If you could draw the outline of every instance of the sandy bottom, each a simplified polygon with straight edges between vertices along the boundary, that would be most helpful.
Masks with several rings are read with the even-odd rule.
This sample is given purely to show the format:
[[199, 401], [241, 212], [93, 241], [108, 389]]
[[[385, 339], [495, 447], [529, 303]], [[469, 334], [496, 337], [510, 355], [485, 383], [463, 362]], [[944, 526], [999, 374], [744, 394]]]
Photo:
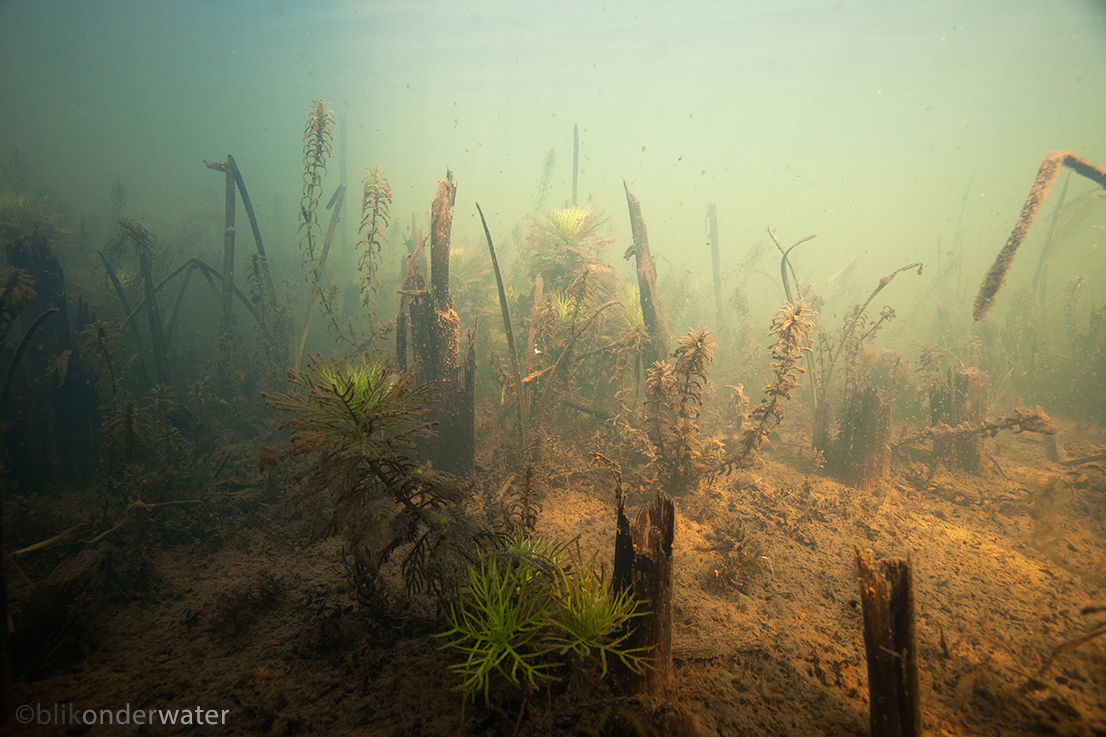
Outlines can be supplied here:
[[[527, 735], [867, 735], [867, 677], [853, 552], [857, 546], [885, 556], [910, 556], [914, 567], [924, 729], [930, 735], [1106, 735], [1106, 636], [1058, 655], [1047, 672], [1039, 672], [1057, 646], [1101, 625], [1106, 613], [1080, 614], [1083, 607], [1106, 605], [1106, 487], [1100, 467], [1065, 467], [1047, 461], [1040, 437], [1005, 435], [987, 443], [992, 459], [980, 477], [903, 461], [888, 484], [862, 491], [795, 470], [786, 436], [755, 474], [724, 478], [690, 498], [678, 499], [674, 562], [674, 676], [669, 694], [659, 700], [614, 695], [584, 671], [528, 699], [508, 692], [492, 706], [463, 705], [427, 611], [364, 611], [350, 600], [337, 541], [303, 545], [322, 516], [279, 501], [283, 492], [248, 487], [224, 493], [217, 509], [159, 508], [147, 514], [148, 538], [116, 544], [96, 565], [51, 653], [15, 684], [14, 703], [38, 709], [39, 722], [89, 709], [178, 710], [176, 726], [128, 727], [130, 734]], [[583, 551], [608, 561], [613, 553], [614, 503], [607, 473], [565, 468], [544, 502], [538, 531], [562, 539], [579, 535]], [[6, 502], [12, 546], [83, 517], [75, 501], [24, 497]], [[84, 549], [75, 543], [17, 559], [27, 578], [8, 575], [17, 614], [54, 565]], [[1061, 423], [1068, 456], [1102, 452], [1106, 432]], [[120, 734], [120, 727], [54, 724], [7, 728], [4, 734]]]

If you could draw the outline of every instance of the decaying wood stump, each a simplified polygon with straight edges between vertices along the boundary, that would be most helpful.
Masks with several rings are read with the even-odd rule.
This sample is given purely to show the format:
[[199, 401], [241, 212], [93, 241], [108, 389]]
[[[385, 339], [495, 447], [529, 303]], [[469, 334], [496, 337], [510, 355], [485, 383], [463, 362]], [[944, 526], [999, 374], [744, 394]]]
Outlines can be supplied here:
[[[988, 401], [987, 386], [987, 374], [972, 368], [961, 369], [949, 368], [946, 384], [931, 395], [931, 410], [934, 423], [941, 422], [954, 428], [966, 421], [979, 427], [985, 419]], [[935, 438], [934, 443], [935, 456], [957, 468], [978, 474], [982, 467], [983, 436], [979, 433], [967, 433], [949, 439]]]
[[[460, 351], [460, 318], [454, 310], [449, 289], [449, 259], [451, 230], [456, 189], [451, 172], [447, 171], [446, 177], [440, 180], [431, 213], [431, 262], [430, 289], [424, 288], [417, 268], [409, 269], [403, 290], [408, 309], [407, 315], [401, 310], [397, 331], [410, 323], [414, 358], [420, 362], [418, 381], [437, 386], [436, 405], [432, 408], [430, 420], [437, 423], [437, 436], [424, 444], [424, 451], [436, 469], [463, 475], [473, 468], [475, 459], [474, 419], [475, 327], [468, 331], [468, 349], [462, 366]], [[397, 354], [401, 367], [406, 365], [406, 342], [397, 335]]]
[[672, 667], [672, 615], [671, 600], [672, 578], [672, 548], [674, 532], [674, 506], [671, 498], [659, 491], [653, 502], [643, 508], [632, 526], [626, 517], [620, 496], [618, 507], [618, 524], [615, 546], [615, 558], [612, 585], [616, 594], [630, 587], [643, 613], [632, 621], [634, 629], [627, 641], [628, 647], [641, 649], [650, 664], [642, 673], [634, 673], [620, 664], [616, 675], [622, 688], [628, 692], [642, 692], [653, 696], [663, 694], [670, 680]]
[[872, 737], [916, 737], [921, 735], [921, 716], [917, 658], [914, 631], [914, 604], [910, 561], [897, 558], [873, 560], [871, 551], [862, 552], [856, 548], [855, 555], [862, 603], [870, 698], [870, 726]]
[[847, 398], [839, 433], [833, 445], [833, 451], [830, 460], [834, 472], [849, 483], [858, 486], [869, 486], [887, 477], [890, 470], [891, 403], [874, 387], [868, 386], [854, 392]]

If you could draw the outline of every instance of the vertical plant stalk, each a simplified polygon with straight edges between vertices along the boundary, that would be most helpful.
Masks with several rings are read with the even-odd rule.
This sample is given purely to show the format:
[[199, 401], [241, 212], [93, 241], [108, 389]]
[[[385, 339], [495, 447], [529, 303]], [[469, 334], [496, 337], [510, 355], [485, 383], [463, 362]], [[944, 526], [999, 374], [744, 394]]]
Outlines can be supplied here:
[[666, 325], [661, 307], [658, 300], [655, 265], [650, 253], [647, 231], [639, 202], [629, 190], [628, 183], [624, 177], [624, 186], [632, 229], [633, 245], [626, 251], [625, 258], [635, 255], [637, 277], [644, 324], [650, 336], [650, 348], [647, 356], [646, 365], [665, 360], [668, 354], [667, 347], [669, 343]]
[[713, 279], [716, 313], [716, 328], [721, 319], [722, 303], [722, 294], [720, 264], [720, 255], [718, 235], [718, 228], [716, 204], [712, 202], [708, 204], [707, 218], [708, 224], [711, 254]]
[[[313, 294], [304, 323], [304, 327], [296, 354], [302, 358], [317, 306], [321, 305], [338, 337], [355, 346], [356, 341], [351, 327], [342, 325], [333, 304], [333, 287], [329, 282], [325, 285], [320, 282]], [[345, 185], [339, 185], [332, 199], [332, 213], [326, 236], [323, 243], [318, 264], [318, 271], [321, 277], [326, 278], [325, 268], [332, 243], [340, 218], [340, 213], [345, 199]]]
[[977, 294], [972, 315], [977, 322], [983, 320], [993, 306], [997, 292], [1003, 285], [1008, 271], [1012, 264], [1018, 249], [1024, 241], [1061, 168], [1066, 167], [1106, 189], [1106, 169], [1069, 150], [1057, 150], [1048, 153], [1040, 165], [1036, 178], [1024, 203], [1019, 217], [1006, 243], [985, 275]]
[[384, 230], [389, 224], [392, 190], [384, 171], [378, 166], [373, 166], [363, 179], [363, 195], [359, 231], [361, 238], [358, 245], [362, 249], [358, 261], [358, 270], [362, 272], [360, 305], [364, 308], [373, 307], [382, 243], [385, 239]]
[[[793, 265], [790, 261], [790, 252], [800, 245], [817, 237], [815, 233], [802, 238], [786, 249], [784, 249], [770, 226], [767, 226], [767, 231], [771, 239], [781, 253], [780, 270], [780, 275], [787, 302], [794, 304], [795, 300], [802, 296], [800, 288]], [[812, 379], [808, 384], [812, 410], [815, 418], [819, 417], [820, 412], [827, 412], [827, 408], [820, 408], [820, 398], [817, 383], [814, 379], [814, 367], [812, 355], [808, 352], [805, 357], [806, 367]], [[790, 273], [790, 283], [787, 277]]]
[[166, 343], [155, 290], [152, 272], [152, 264], [149, 241], [136, 241], [143, 281], [148, 321], [154, 355], [155, 371], [158, 383], [168, 386], [171, 382]]
[[[107, 273], [125, 314], [131, 314], [129, 303], [124, 289], [114, 269], [102, 250], [99, 254], [104, 265]], [[137, 358], [140, 379], [144, 385], [148, 384], [148, 374], [142, 352], [139, 352]], [[137, 345], [142, 348], [144, 344], [138, 326], [131, 323], [131, 333]]]
[[[226, 165], [233, 174], [242, 203], [251, 226], [258, 254], [261, 260], [262, 266], [259, 270], [263, 272], [267, 280], [268, 294], [275, 294], [275, 290], [269, 269], [267, 257], [255, 212], [241, 173], [233, 157], [228, 153]], [[211, 163], [205, 162], [209, 167]]]
[[[10, 362], [0, 389], [0, 417], [6, 416], [8, 400], [16, 371], [33, 335], [38, 328], [46, 319], [59, 312], [59, 307], [50, 307], [38, 315], [30, 324], [25, 331]], [[6, 619], [4, 624], [6, 628]]]
[[172, 336], [177, 316], [181, 307], [186, 290], [192, 274], [196, 267], [192, 260], [188, 260], [187, 266], [178, 294], [166, 326], [165, 337], [167, 343], [171, 341]]
[[413, 217], [412, 228], [412, 236], [413, 249], [406, 258], [406, 268], [401, 284], [399, 299], [399, 307], [396, 324], [396, 352], [397, 364], [403, 372], [407, 370], [407, 346], [408, 328], [412, 327], [409, 306], [412, 296], [422, 293], [425, 288], [425, 282], [422, 273], [421, 256], [426, 244], [426, 238], [415, 240], [417, 232]]
[[572, 205], [575, 206], [578, 200], [578, 180], [579, 158], [579, 137], [578, 124], [574, 124], [573, 135], [573, 167], [572, 190]]
[[507, 298], [496, 253], [486, 220], [478, 201], [476, 205], [487, 240], [497, 285], [499, 299], [509, 353], [518, 396], [516, 403], [521, 436], [521, 447], [524, 453], [527, 446], [527, 441], [529, 410], [528, 391], [523, 385], [521, 371]]
[[168, 354], [163, 327], [156, 298], [157, 288], [154, 283], [151, 250], [154, 244], [154, 237], [142, 225], [131, 219], [124, 219], [119, 222], [122, 233], [130, 239], [138, 256], [144, 291], [144, 300], [140, 307], [144, 306], [147, 314], [157, 382], [164, 385], [171, 384], [168, 360]]
[[[204, 162], [208, 168], [225, 173], [225, 196], [223, 282], [220, 298], [221, 308], [221, 317], [219, 343], [219, 358], [220, 374], [226, 387], [230, 385], [230, 353], [234, 330], [233, 317], [233, 308], [235, 244], [235, 224], [236, 190], [238, 183], [235, 176], [236, 168], [229, 154], [226, 162]], [[257, 244], [261, 247], [259, 235]]]
[[233, 175], [228, 166], [226, 175], [224, 249], [223, 270], [223, 282], [221, 299], [222, 307], [222, 314], [220, 344], [220, 362], [222, 366], [222, 376], [229, 386], [231, 362], [230, 354], [233, 331], [233, 288], [235, 253], [235, 235], [236, 183]]
[[[322, 190], [322, 175], [326, 170], [327, 160], [331, 153], [334, 122], [333, 114], [322, 98], [312, 101], [305, 124], [303, 152], [303, 191], [300, 202], [301, 262], [307, 269], [307, 279], [313, 288], [312, 305], [317, 298], [323, 300], [328, 313], [332, 312], [329, 308], [326, 292], [328, 285], [318, 241], [319, 220], [317, 211]], [[302, 340], [293, 345], [293, 363], [298, 367], [302, 358], [302, 353], [309, 327], [305, 326]], [[310, 322], [310, 306], [306, 322]]]

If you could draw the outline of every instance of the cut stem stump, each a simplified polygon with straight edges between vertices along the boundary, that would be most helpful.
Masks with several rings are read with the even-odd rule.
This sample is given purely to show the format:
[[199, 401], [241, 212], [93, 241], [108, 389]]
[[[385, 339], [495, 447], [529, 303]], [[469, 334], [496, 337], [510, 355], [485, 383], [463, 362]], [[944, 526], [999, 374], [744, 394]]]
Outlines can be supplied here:
[[[985, 418], [987, 409], [987, 375], [975, 369], [960, 369], [950, 368], [946, 385], [931, 400], [934, 423], [942, 422], [954, 428], [966, 421], [975, 426], [981, 426]], [[979, 433], [971, 433], [948, 439], [935, 438], [934, 443], [935, 456], [957, 468], [974, 473], [979, 473], [982, 467], [983, 436]]]
[[615, 546], [615, 562], [611, 580], [616, 595], [629, 586], [643, 613], [632, 621], [634, 629], [627, 640], [628, 648], [641, 648], [641, 653], [650, 663], [641, 674], [622, 667], [618, 674], [619, 681], [626, 692], [639, 692], [654, 696], [663, 695], [670, 681], [672, 666], [672, 549], [674, 533], [674, 504], [664, 492], [658, 492], [653, 502], [642, 509], [631, 528], [623, 510], [621, 494], [618, 501], [618, 521]]
[[870, 727], [872, 737], [921, 737], [921, 717], [917, 657], [914, 632], [914, 604], [910, 561], [897, 558], [873, 560], [872, 552], [856, 549], [855, 554], [863, 613], [870, 700]]

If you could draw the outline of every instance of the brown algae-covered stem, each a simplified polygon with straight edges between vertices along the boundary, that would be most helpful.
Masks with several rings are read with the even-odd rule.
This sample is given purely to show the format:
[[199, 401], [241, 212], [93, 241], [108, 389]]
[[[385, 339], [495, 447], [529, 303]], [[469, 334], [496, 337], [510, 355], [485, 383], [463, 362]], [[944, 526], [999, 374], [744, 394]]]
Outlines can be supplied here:
[[449, 265], [450, 239], [456, 188], [451, 171], [447, 170], [446, 176], [439, 180], [438, 186], [431, 213], [431, 288], [437, 309], [444, 311], [452, 309], [452, 302], [449, 291]]
[[651, 256], [646, 226], [642, 214], [641, 207], [636, 197], [629, 190], [628, 183], [624, 177], [623, 181], [631, 224], [633, 244], [627, 251], [626, 258], [633, 254], [635, 259], [643, 321], [650, 338], [650, 352], [647, 356], [647, 363], [666, 360], [668, 353], [668, 335], [663, 313], [658, 300], [655, 265]]
[[1013, 230], [1003, 248], [984, 277], [975, 301], [973, 315], [976, 322], [984, 319], [993, 305], [997, 292], [1001, 288], [1018, 249], [1024, 241], [1041, 206], [1048, 195], [1061, 167], [1065, 166], [1106, 188], [1106, 169], [1067, 149], [1048, 152], [1041, 164], [1034, 182]]

